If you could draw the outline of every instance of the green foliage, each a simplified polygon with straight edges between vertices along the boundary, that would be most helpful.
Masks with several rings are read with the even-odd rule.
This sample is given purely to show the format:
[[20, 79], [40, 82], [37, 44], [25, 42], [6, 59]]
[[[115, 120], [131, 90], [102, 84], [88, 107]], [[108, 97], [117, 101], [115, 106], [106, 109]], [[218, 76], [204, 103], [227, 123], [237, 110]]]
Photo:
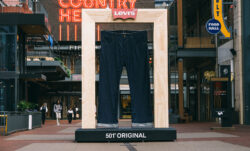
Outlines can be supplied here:
[[20, 111], [33, 110], [38, 109], [38, 104], [33, 103], [25, 101], [26, 100], [22, 100], [18, 103], [17, 107], [19, 112]]
[[61, 59], [57, 57], [55, 57], [54, 60], [57, 61], [61, 61]]
[[61, 65], [64, 65], [63, 61], [59, 58], [57, 57], [54, 58], [55, 61], [59, 61]]
[[70, 77], [71, 75], [71, 70], [66, 66], [65, 66], [63, 62], [60, 58], [56, 57], [54, 59], [55, 61], [59, 61], [60, 63], [63, 67], [67, 74], [67, 77]]
[[71, 73], [71, 70], [67, 68], [66, 67], [67, 76], [70, 77]]

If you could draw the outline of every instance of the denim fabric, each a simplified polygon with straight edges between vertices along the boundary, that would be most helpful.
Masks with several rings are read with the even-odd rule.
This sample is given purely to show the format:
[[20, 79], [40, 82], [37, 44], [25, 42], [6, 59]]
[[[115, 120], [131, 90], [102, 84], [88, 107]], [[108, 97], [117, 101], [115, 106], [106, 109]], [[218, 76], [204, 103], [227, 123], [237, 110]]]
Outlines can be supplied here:
[[125, 31], [101, 31], [101, 41], [100, 64], [100, 73], [98, 107], [98, 123], [107, 123], [111, 124], [118, 123], [117, 115], [118, 109], [119, 85], [123, 66], [125, 66], [127, 70], [130, 89], [131, 94], [132, 122], [135, 123], [145, 123], [152, 122], [152, 107], [150, 101], [150, 91], [149, 68], [148, 60], [147, 37], [147, 31], [126, 31], [123, 33]]

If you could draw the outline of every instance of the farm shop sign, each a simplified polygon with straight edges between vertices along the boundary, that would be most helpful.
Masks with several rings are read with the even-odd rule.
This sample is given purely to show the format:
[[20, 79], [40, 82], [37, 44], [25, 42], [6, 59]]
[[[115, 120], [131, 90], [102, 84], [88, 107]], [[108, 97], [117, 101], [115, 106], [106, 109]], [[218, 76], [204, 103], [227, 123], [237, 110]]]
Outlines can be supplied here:
[[59, 13], [59, 22], [81, 22], [81, 9], [84, 8], [89, 8], [87, 9], [94, 8], [107, 8], [108, 5], [110, 7], [108, 8], [114, 9], [116, 5], [117, 10], [118, 9], [134, 9], [136, 0], [116, 0], [116, 4], [115, 3], [115, 0], [58, 0], [59, 6], [60, 6]]
[[212, 9], [213, 7], [213, 17], [214, 19], [219, 21], [221, 25], [221, 27], [220, 31], [224, 36], [226, 38], [231, 38], [231, 34], [228, 29], [224, 22], [223, 15], [223, 0], [213, 0]]

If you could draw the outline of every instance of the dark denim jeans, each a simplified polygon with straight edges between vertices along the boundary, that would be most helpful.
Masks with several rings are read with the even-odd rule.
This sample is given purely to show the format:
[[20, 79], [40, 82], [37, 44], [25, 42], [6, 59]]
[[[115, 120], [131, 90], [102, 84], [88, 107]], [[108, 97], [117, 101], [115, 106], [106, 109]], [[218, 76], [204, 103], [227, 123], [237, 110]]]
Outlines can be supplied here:
[[101, 41], [100, 64], [100, 71], [98, 111], [98, 123], [113, 124], [118, 124], [118, 118], [117, 114], [118, 110], [118, 101], [120, 77], [122, 72], [123, 66], [125, 66], [127, 70], [130, 89], [131, 94], [132, 122], [135, 123], [147, 123], [152, 122], [152, 108], [150, 100], [150, 87], [149, 70], [149, 66], [147, 42], [147, 31], [127, 31], [123, 33], [125, 31], [101, 31]]

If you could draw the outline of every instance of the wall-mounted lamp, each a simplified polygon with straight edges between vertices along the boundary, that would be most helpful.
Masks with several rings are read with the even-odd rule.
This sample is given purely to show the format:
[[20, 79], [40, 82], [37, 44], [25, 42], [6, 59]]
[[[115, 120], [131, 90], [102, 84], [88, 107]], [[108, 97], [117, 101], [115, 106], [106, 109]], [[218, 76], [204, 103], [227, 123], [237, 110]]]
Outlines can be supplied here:
[[230, 49], [231, 54], [234, 56], [236, 56], [237, 53], [235, 49]]

